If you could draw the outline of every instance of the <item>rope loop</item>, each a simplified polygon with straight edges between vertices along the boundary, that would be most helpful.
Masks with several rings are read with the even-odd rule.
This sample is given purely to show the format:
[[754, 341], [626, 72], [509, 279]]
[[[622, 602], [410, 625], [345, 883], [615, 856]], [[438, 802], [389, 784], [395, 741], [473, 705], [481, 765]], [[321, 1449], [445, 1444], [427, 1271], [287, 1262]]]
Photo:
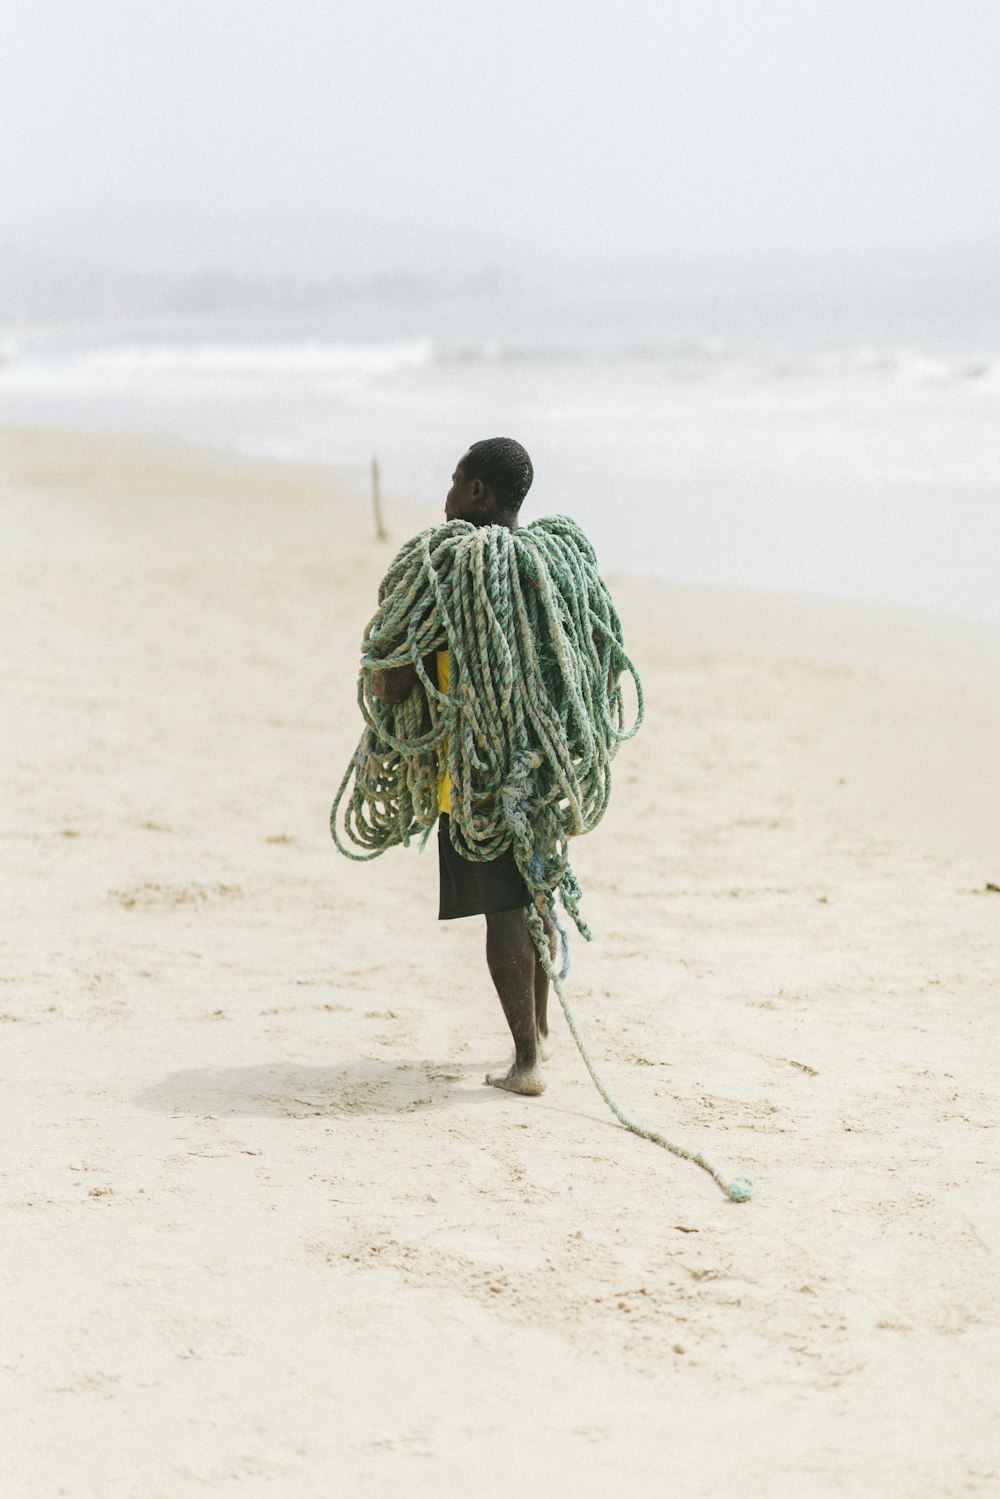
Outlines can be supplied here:
[[[422, 531], [402, 547], [379, 586], [379, 608], [364, 631], [358, 697], [366, 729], [336, 795], [330, 829], [342, 854], [364, 860], [424, 834], [438, 814], [430, 789], [447, 772], [451, 781], [451, 830], [457, 851], [472, 861], [491, 860], [510, 848], [530, 891], [559, 895], [581, 933], [589, 935], [579, 911], [580, 888], [568, 859], [568, 839], [596, 828], [609, 803], [611, 762], [622, 740], [638, 731], [644, 710], [641, 682], [623, 644], [620, 620], [588, 539], [572, 518], [546, 517], [516, 531], [455, 521]], [[401, 704], [385, 704], [372, 689], [375, 672], [410, 664], [420, 684]], [[438, 649], [450, 652], [450, 687], [442, 694], [424, 660]], [[636, 698], [636, 721], [626, 730], [622, 682], [631, 677]]]

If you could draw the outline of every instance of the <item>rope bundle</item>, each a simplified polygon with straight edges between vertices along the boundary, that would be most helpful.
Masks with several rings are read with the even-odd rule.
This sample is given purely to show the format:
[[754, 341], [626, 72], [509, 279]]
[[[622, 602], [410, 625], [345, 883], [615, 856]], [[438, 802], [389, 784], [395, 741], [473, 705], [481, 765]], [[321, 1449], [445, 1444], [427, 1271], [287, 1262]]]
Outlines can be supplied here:
[[[400, 550], [379, 588], [379, 610], [365, 629], [358, 694], [366, 728], [337, 795], [331, 824], [338, 848], [352, 858], [372, 858], [430, 828], [437, 818], [437, 783], [447, 771], [451, 780], [451, 837], [457, 852], [474, 862], [491, 860], [510, 847], [532, 896], [546, 900], [558, 893], [583, 935], [591, 935], [579, 912], [580, 889], [568, 860], [568, 839], [596, 827], [608, 805], [611, 762], [621, 741], [636, 733], [644, 716], [641, 683], [623, 647], [620, 621], [588, 540], [570, 518], [553, 516], [516, 531], [455, 521], [421, 532]], [[398, 705], [382, 702], [373, 689], [374, 672], [412, 663], [423, 687]], [[424, 657], [441, 648], [451, 652], [450, 689], [443, 695], [424, 669]], [[636, 722], [627, 730], [620, 679], [624, 671], [633, 677], [638, 703]], [[343, 833], [363, 854], [346, 849], [336, 822], [343, 802]]]
[[[400, 550], [379, 587], [378, 609], [364, 632], [358, 697], [366, 727], [335, 797], [330, 826], [338, 850], [352, 859], [370, 859], [431, 830], [438, 816], [437, 782], [447, 773], [451, 781], [450, 834], [456, 851], [473, 862], [489, 861], [510, 848], [534, 901], [525, 913], [541, 962], [552, 980], [573, 1036], [598, 1091], [624, 1127], [703, 1167], [735, 1202], [748, 1199], [751, 1185], [742, 1177], [728, 1184], [706, 1159], [633, 1122], [612, 1099], [589, 1057], [564, 994], [567, 944], [554, 912], [557, 896], [587, 940], [592, 935], [579, 910], [581, 890], [568, 858], [568, 839], [596, 828], [609, 803], [611, 763], [621, 742], [637, 733], [645, 715], [641, 681], [623, 646], [621, 624], [590, 544], [574, 521], [562, 516], [539, 519], [516, 531], [457, 520], [420, 532]], [[412, 665], [420, 683], [401, 704], [385, 703], [374, 690], [375, 672]], [[437, 649], [450, 651], [449, 691], [442, 694], [423, 661]], [[564, 940], [561, 972], [552, 963], [541, 913], [551, 916]], [[621, 678], [631, 676], [637, 699], [636, 721], [626, 729]]]

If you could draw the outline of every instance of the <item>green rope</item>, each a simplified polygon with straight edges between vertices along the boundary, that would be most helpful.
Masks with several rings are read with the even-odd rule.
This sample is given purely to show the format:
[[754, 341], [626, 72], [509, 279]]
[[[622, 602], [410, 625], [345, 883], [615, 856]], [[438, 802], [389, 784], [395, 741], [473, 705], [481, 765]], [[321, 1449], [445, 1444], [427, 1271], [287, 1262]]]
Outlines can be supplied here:
[[542, 962], [555, 990], [572, 1036], [595, 1086], [612, 1113], [627, 1130], [660, 1146], [680, 1158], [691, 1161], [706, 1171], [730, 1199], [737, 1202], [749, 1200], [752, 1194], [752, 1184], [747, 1177], [738, 1177], [729, 1181], [699, 1152], [693, 1152], [671, 1141], [658, 1132], [651, 1130], [635, 1121], [617, 1104], [597, 1070], [581, 1036], [562, 984], [563, 974], [556, 971], [549, 956], [542, 918], [535, 906], [526, 910], [526, 918]]
[[[363, 861], [428, 834], [438, 817], [437, 784], [447, 772], [451, 781], [451, 838], [457, 852], [473, 862], [490, 861], [510, 848], [534, 902], [526, 909], [529, 928], [587, 1069], [603, 1099], [625, 1128], [704, 1168], [735, 1202], [748, 1199], [751, 1185], [743, 1177], [729, 1183], [702, 1157], [633, 1122], [614, 1102], [588, 1055], [567, 1000], [548, 948], [542, 913], [555, 919], [557, 897], [587, 941], [592, 935], [578, 908], [582, 890], [569, 862], [568, 839], [596, 828], [609, 803], [611, 762], [621, 742], [637, 733], [645, 715], [641, 681], [624, 648], [620, 621], [587, 537], [568, 517], [549, 517], [517, 530], [457, 521], [422, 531], [400, 550], [379, 587], [378, 609], [364, 632], [357, 698], [366, 726], [338, 790], [331, 813], [331, 831], [340, 853]], [[400, 704], [384, 703], [373, 690], [374, 673], [411, 664], [421, 684]], [[450, 690], [443, 694], [424, 666], [424, 658], [438, 649], [451, 652]], [[626, 729], [622, 675], [631, 676], [638, 701], [635, 722]]]

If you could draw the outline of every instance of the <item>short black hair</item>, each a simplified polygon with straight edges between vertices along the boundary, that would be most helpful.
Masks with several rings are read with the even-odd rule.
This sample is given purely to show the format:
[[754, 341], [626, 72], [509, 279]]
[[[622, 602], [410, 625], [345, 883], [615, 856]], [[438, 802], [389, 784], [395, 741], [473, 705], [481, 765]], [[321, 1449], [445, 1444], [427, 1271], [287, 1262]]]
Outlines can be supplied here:
[[466, 480], [479, 479], [493, 491], [499, 508], [506, 514], [516, 514], [533, 481], [533, 468], [530, 457], [524, 447], [513, 439], [500, 436], [473, 443], [459, 465]]

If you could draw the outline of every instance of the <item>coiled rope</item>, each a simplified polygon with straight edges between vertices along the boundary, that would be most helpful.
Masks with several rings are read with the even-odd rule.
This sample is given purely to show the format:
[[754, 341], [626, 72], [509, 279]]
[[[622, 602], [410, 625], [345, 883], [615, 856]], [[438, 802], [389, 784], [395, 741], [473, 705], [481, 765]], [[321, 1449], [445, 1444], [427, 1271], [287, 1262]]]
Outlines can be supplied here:
[[[610, 1110], [626, 1129], [705, 1169], [733, 1201], [747, 1201], [752, 1189], [745, 1177], [729, 1182], [703, 1157], [634, 1122], [614, 1101], [589, 1056], [566, 998], [567, 942], [555, 915], [557, 898], [587, 941], [592, 935], [578, 908], [582, 891], [569, 861], [568, 839], [596, 828], [609, 803], [611, 763], [621, 743], [639, 731], [645, 711], [641, 681], [624, 648], [620, 620], [587, 538], [571, 518], [542, 518], [516, 531], [457, 520], [421, 532], [401, 548], [380, 585], [377, 611], [364, 631], [358, 698], [366, 726], [338, 790], [331, 813], [331, 830], [339, 851], [354, 860], [373, 859], [394, 846], [427, 837], [438, 816], [437, 783], [446, 774], [451, 777], [451, 838], [457, 852], [473, 862], [489, 861], [510, 848], [534, 902], [525, 911], [530, 932], [590, 1076]], [[411, 664], [421, 684], [399, 705], [382, 701], [373, 688], [374, 673]], [[451, 652], [449, 692], [441, 693], [423, 663], [437, 649]], [[563, 961], [558, 971], [550, 955], [542, 913], [548, 915], [563, 936]], [[636, 721], [626, 729], [622, 676], [631, 676], [637, 699]]]

